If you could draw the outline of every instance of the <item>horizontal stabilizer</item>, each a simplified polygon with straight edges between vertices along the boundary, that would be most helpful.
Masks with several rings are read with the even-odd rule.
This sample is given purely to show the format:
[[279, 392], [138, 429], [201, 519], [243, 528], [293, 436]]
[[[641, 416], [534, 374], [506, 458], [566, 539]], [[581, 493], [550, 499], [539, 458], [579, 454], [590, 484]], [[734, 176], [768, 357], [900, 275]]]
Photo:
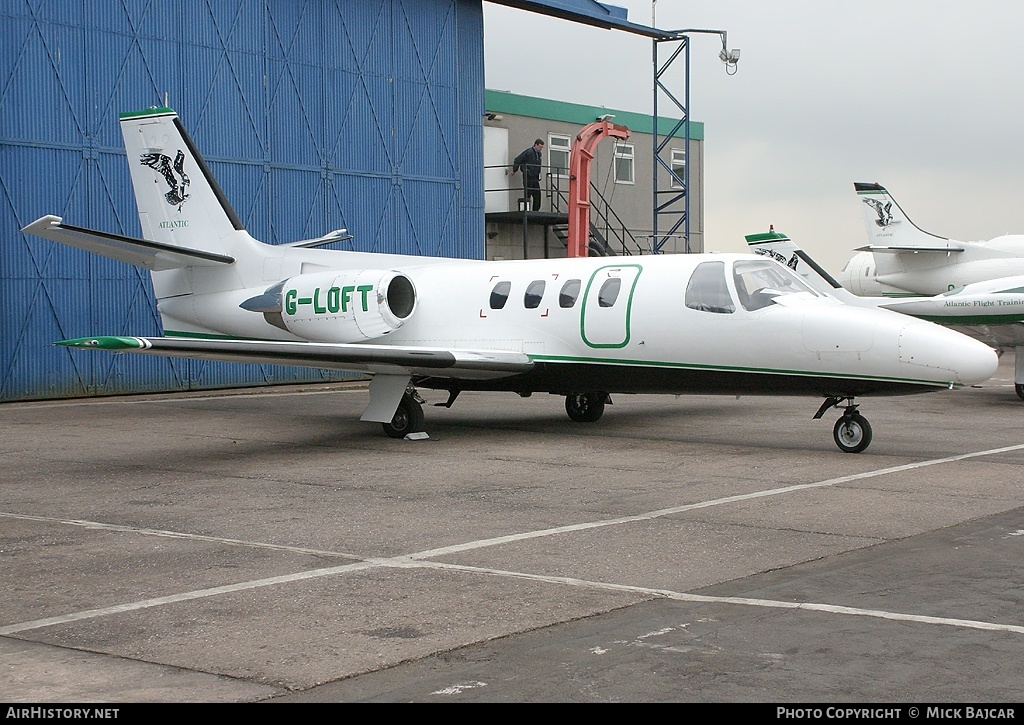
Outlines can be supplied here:
[[217, 338], [99, 336], [61, 341], [56, 344], [72, 347], [247, 363], [291, 365], [305, 367], [375, 373], [491, 378], [525, 372], [534, 366], [528, 355], [511, 351], [452, 349], [411, 346], [294, 342]]
[[351, 234], [348, 234], [347, 229], [337, 229], [319, 238], [298, 241], [286, 243], [278, 246], [288, 247], [305, 248], [316, 248], [328, 245], [335, 242], [351, 240], [353, 238]]
[[944, 246], [928, 246], [908, 245], [894, 246], [872, 245], [866, 245], [855, 249], [855, 251], [867, 251], [881, 253], [888, 253], [897, 254], [910, 252], [915, 253], [922, 252], [954, 253], [966, 251], [963, 247], [950, 245]]
[[20, 231], [155, 271], [197, 266], [214, 266], [234, 263], [234, 257], [163, 243], [134, 238], [63, 224], [61, 217], [50, 215], [39, 218]]

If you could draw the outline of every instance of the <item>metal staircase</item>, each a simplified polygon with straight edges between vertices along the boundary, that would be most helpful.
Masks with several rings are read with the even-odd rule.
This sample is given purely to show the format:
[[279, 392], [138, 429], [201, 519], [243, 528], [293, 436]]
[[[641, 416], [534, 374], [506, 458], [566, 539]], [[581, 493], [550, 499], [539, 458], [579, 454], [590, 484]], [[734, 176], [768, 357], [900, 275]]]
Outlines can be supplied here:
[[[591, 181], [591, 209], [589, 229], [588, 256], [629, 256], [647, 253], [616, 213], [599, 189]], [[568, 193], [558, 186], [559, 177], [551, 175], [548, 178], [548, 194], [553, 212], [568, 214]], [[551, 230], [562, 245], [568, 247], [568, 222], [551, 225]]]

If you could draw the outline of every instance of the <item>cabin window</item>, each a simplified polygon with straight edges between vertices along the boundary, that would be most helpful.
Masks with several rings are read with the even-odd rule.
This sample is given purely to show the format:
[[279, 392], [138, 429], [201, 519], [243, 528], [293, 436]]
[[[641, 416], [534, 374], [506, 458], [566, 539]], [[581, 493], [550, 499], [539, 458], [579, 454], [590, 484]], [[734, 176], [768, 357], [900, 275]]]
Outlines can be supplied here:
[[533, 309], [539, 307], [542, 299], [546, 284], [544, 280], [537, 280], [530, 283], [524, 295], [524, 306], [529, 309]]
[[760, 260], [756, 261], [737, 261], [733, 268], [733, 276], [737, 295], [741, 304], [750, 312], [773, 304], [778, 297], [800, 293], [807, 293], [813, 296], [818, 296], [809, 286], [788, 268], [770, 260]]
[[581, 280], [577, 279], [570, 279], [564, 283], [559, 294], [559, 306], [562, 308], [570, 308], [574, 307], [580, 292], [581, 286]]
[[607, 279], [601, 286], [598, 296], [598, 301], [599, 307], [609, 308], [615, 304], [621, 288], [621, 278], [613, 277]]
[[496, 284], [493, 289], [490, 296], [490, 309], [502, 309], [506, 304], [511, 288], [511, 282], [507, 281], [501, 281]]
[[735, 311], [735, 305], [727, 286], [724, 262], [718, 261], [700, 263], [694, 270], [687, 285], [684, 298], [685, 304], [688, 308], [715, 313], [731, 313]]

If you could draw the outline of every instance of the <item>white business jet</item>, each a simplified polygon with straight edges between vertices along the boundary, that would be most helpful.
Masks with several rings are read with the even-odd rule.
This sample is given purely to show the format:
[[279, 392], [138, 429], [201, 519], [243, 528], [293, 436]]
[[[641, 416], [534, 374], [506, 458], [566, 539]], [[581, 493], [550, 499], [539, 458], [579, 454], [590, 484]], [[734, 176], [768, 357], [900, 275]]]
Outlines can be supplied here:
[[1005, 235], [986, 241], [965, 242], [953, 240], [924, 231], [913, 223], [888, 191], [877, 183], [854, 182], [854, 186], [870, 244], [859, 248], [837, 277], [842, 285], [857, 295], [876, 296], [937, 295], [974, 283], [994, 280], [1005, 277], [1024, 275], [1024, 235]]
[[150, 269], [164, 337], [84, 337], [60, 343], [72, 347], [158, 355], [358, 371], [372, 375], [363, 420], [379, 422], [391, 437], [422, 437], [424, 417], [416, 387], [448, 390], [448, 408], [462, 390], [510, 391], [525, 397], [537, 391], [563, 395], [569, 418], [582, 423], [599, 420], [613, 393], [806, 395], [824, 399], [814, 418], [835, 407], [844, 409], [832, 432], [841, 451], [860, 452], [870, 444], [871, 428], [853, 400], [859, 396], [912, 394], [973, 384], [991, 377], [998, 363], [990, 347], [942, 327], [884, 310], [852, 308], [817, 292], [786, 267], [755, 255], [721, 254], [507, 261], [481, 261], [317, 249], [318, 241], [281, 245], [260, 244], [247, 233], [172, 109], [160, 108], [122, 115], [121, 123], [144, 239], [135, 239], [65, 224], [59, 217], [47, 216], [29, 224], [23, 231]]
[[943, 325], [973, 337], [997, 349], [1017, 348], [1015, 386], [1018, 396], [1024, 399], [1024, 275], [972, 283], [935, 296], [904, 296], [898, 297], [854, 295], [836, 280], [786, 235], [773, 229], [766, 233], [745, 236], [749, 247], [754, 253], [770, 257], [792, 269], [819, 292], [832, 295], [845, 303], [862, 307], [884, 308]]

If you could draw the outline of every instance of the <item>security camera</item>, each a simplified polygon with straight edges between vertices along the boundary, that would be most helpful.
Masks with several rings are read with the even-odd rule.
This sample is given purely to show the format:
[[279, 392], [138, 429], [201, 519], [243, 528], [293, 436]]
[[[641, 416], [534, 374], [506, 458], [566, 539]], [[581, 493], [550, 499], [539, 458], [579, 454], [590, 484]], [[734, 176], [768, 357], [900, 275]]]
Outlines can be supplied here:
[[609, 122], [616, 117], [614, 114], [604, 114], [596, 118], [597, 121], [602, 121]]

